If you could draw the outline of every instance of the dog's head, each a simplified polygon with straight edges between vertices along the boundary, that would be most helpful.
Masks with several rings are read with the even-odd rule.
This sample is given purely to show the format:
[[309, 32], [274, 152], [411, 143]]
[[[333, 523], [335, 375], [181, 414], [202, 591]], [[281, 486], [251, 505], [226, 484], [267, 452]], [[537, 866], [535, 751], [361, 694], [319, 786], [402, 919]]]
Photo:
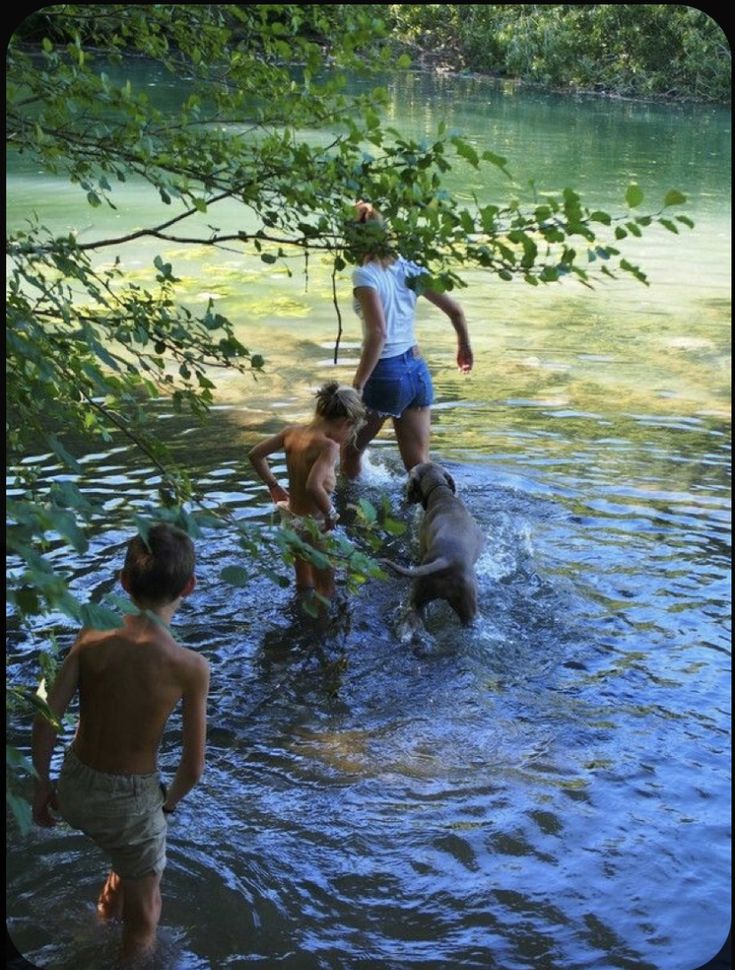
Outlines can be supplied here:
[[425, 503], [426, 498], [435, 487], [442, 485], [449, 487], [452, 493], [456, 493], [456, 487], [453, 479], [449, 473], [436, 463], [426, 462], [414, 466], [409, 473], [406, 496], [409, 503]]

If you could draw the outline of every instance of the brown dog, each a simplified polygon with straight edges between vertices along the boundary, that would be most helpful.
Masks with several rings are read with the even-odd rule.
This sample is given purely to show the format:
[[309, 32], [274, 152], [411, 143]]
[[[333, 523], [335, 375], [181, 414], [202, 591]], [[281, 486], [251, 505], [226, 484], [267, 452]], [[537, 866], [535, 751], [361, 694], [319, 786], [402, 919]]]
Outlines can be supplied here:
[[420, 617], [425, 606], [434, 599], [445, 599], [454, 610], [464, 626], [469, 624], [477, 614], [477, 581], [474, 566], [482, 550], [484, 538], [480, 528], [456, 494], [455, 484], [451, 476], [438, 464], [427, 462], [413, 467], [408, 475], [407, 500], [412, 503], [421, 503], [425, 511], [419, 530], [419, 551], [421, 563], [418, 567], [409, 568], [384, 560], [383, 561], [397, 571], [414, 579], [410, 600], [410, 607], [416, 617]]

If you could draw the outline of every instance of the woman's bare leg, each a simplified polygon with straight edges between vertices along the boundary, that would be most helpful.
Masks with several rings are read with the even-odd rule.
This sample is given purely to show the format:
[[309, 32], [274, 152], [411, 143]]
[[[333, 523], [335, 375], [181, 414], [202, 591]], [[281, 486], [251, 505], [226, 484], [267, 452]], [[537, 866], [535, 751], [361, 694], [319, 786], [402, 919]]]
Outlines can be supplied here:
[[343, 445], [341, 455], [341, 472], [350, 479], [354, 479], [358, 477], [361, 471], [362, 463], [362, 457], [369, 444], [378, 433], [386, 420], [386, 416], [370, 411], [367, 417], [366, 423], [359, 432], [354, 442], [350, 442]]
[[410, 471], [415, 465], [429, 461], [431, 416], [430, 406], [415, 408], [408, 408], [401, 417], [393, 419], [398, 448], [406, 471]]

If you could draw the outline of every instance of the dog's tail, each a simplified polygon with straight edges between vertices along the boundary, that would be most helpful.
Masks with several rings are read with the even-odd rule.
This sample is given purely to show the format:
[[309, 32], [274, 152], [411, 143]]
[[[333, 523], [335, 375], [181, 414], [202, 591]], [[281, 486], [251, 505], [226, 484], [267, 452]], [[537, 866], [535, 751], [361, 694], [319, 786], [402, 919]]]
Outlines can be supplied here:
[[450, 560], [446, 557], [440, 557], [435, 560], [417, 567], [406, 567], [386, 559], [379, 559], [380, 562], [390, 567], [401, 574], [413, 578], [418, 578], [440, 572], [448, 568], [451, 564]]

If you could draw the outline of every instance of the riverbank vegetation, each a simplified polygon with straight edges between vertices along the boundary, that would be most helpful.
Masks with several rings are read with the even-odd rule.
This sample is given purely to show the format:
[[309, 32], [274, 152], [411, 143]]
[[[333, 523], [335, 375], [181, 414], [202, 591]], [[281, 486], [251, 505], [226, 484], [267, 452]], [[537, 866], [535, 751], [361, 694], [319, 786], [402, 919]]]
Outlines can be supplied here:
[[398, 4], [372, 6], [385, 17], [395, 42], [420, 62], [452, 72], [475, 72], [561, 91], [586, 92], [622, 97], [729, 103], [731, 99], [731, 52], [727, 37], [718, 22], [698, 7], [674, 4]]
[[[364, 69], [365, 55], [381, 72], [396, 64], [390, 20], [380, 20], [370, 5], [149, 5], [48, 5], [29, 17], [9, 42], [6, 70], [6, 141], [11, 175], [16, 159], [59, 181], [60, 191], [77, 192], [80, 209], [110, 207], [120, 216], [121, 231], [92, 239], [46, 229], [43, 211], [29, 212], [23, 226], [11, 226], [7, 238], [6, 390], [8, 601], [15, 624], [27, 624], [43, 652], [59, 615], [96, 628], [118, 624], [126, 604], [110, 596], [101, 604], [71, 590], [63, 550], [84, 556], [90, 535], [113, 527], [132, 528], [154, 518], [172, 520], [196, 536], [208, 528], [232, 528], [242, 546], [244, 566], [223, 571], [223, 580], [246, 585], [249, 563], [273, 549], [286, 573], [272, 567], [275, 580], [285, 582], [295, 552], [324, 561], [293, 532], [268, 536], [200, 504], [196, 483], [170, 460], [152, 404], [158, 401], [200, 419], [212, 404], [215, 374], [228, 367], [250, 374], [263, 372], [269, 348], [247, 348], [212, 300], [202, 313], [190, 309], [177, 297], [178, 276], [167, 249], [201, 245], [255, 257], [268, 267], [294, 253], [324, 261], [332, 275], [337, 335], [341, 322], [335, 280], [354, 258], [354, 238], [344, 230], [356, 197], [378, 198], [403, 252], [426, 263], [440, 289], [461, 286], [463, 265], [536, 286], [571, 277], [588, 286], [596, 276], [631, 275], [645, 283], [645, 272], [625, 258], [625, 240], [659, 224], [674, 232], [692, 223], [678, 208], [686, 199], [674, 189], [643, 212], [640, 187], [629, 186], [618, 217], [587, 206], [572, 186], [559, 195], [543, 194], [525, 208], [517, 200], [504, 157], [443, 128], [421, 144], [392, 129], [381, 117], [388, 93], [378, 85], [349, 96], [346, 74]], [[157, 503], [142, 516], [139, 506], [107, 511], [79, 486], [83, 470], [78, 460], [98, 442], [121, 434], [136, 444], [158, 483]], [[482, 205], [457, 201], [444, 187], [445, 174], [460, 164], [507, 179], [507, 197]], [[157, 104], [155, 88], [134, 86], [124, 68], [131, 55], [144, 60], [174, 80], [181, 97], [175, 109]], [[148, 287], [125, 279], [118, 257], [144, 238], [160, 242]], [[336, 537], [326, 551], [358, 582], [376, 569], [362, 549]], [[151, 202], [149, 223], [126, 217], [124, 184], [130, 179], [149, 186]], [[16, 685], [12, 696], [38, 706], [34, 685]], [[220, 230], [218, 212], [239, 213], [240, 229]], [[364, 530], [372, 536], [382, 516], [362, 506]], [[44, 476], [37, 455], [53, 456], [62, 473]]]

